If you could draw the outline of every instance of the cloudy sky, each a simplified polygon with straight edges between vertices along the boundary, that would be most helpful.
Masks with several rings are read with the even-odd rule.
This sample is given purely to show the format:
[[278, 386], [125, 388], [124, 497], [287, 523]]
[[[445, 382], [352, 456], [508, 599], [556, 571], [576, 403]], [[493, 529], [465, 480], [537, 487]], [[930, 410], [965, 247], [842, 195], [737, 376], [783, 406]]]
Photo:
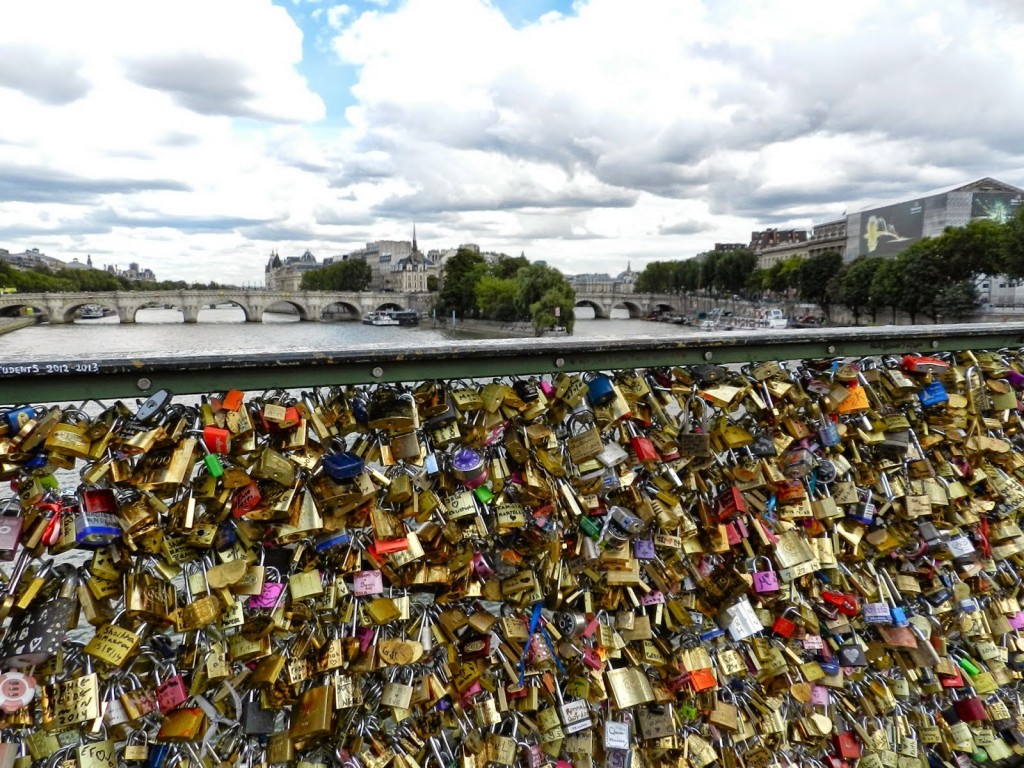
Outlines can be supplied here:
[[848, 3], [785, 0], [356, 0], [36, 0], [0, 4], [0, 247], [123, 266], [137, 260], [163, 278], [259, 284], [268, 254], [333, 256], [376, 239], [409, 239], [414, 222], [422, 250], [475, 242], [483, 248], [547, 261], [566, 272], [609, 271], [694, 255], [719, 242], [746, 242], [754, 228], [810, 225], [865, 206], [987, 176], [1024, 186], [1024, 45], [1024, 4], [1017, 0], [863, 0]]

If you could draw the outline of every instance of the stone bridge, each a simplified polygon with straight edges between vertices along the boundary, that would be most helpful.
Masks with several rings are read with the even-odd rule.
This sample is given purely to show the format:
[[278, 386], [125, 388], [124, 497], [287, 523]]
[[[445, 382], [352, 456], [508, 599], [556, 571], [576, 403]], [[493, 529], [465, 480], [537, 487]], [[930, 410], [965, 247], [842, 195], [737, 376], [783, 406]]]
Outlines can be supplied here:
[[30, 307], [46, 312], [50, 323], [59, 324], [73, 322], [79, 309], [86, 305], [94, 304], [114, 310], [122, 323], [134, 323], [139, 309], [153, 307], [174, 308], [182, 312], [185, 323], [197, 323], [201, 309], [220, 304], [232, 304], [241, 308], [247, 322], [262, 322], [264, 313], [270, 308], [297, 313], [301, 321], [320, 321], [326, 318], [359, 320], [369, 312], [382, 309], [429, 311], [433, 298], [431, 294], [421, 293], [345, 292], [240, 290], [216, 290], [83, 292], [67, 293], [21, 293], [0, 295], [0, 309]]
[[656, 312], [682, 313], [683, 301], [681, 296], [674, 294], [649, 294], [624, 292], [610, 288], [606, 290], [577, 290], [575, 305], [592, 307], [597, 318], [608, 318], [613, 308], [624, 308], [628, 310], [630, 318], [644, 317]]
[[[218, 290], [140, 291], [0, 294], [0, 314], [28, 307], [44, 312], [51, 324], [73, 323], [78, 312], [84, 305], [97, 305], [114, 310], [122, 323], [134, 323], [139, 309], [154, 307], [173, 308], [181, 311], [185, 323], [197, 323], [201, 309], [220, 304], [232, 304], [241, 308], [247, 322], [262, 322], [263, 314], [271, 308], [296, 313], [300, 320], [317, 322], [328, 318], [358, 320], [370, 312], [383, 309], [414, 310], [423, 314], [431, 311], [435, 294], [425, 293], [280, 291], [256, 289], [224, 289]], [[680, 305], [680, 297], [669, 294], [637, 294], [588, 290], [576, 292], [576, 306], [591, 306], [597, 318], [607, 318], [615, 307], [627, 308], [630, 317], [642, 317], [656, 311], [675, 311]]]

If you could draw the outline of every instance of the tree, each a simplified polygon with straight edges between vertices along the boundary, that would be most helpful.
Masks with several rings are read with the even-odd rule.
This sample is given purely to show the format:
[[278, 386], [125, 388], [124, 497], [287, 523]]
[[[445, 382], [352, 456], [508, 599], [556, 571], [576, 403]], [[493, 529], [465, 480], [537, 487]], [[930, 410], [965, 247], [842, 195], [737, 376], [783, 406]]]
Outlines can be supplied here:
[[343, 291], [350, 291], [357, 292], [365, 290], [370, 286], [373, 277], [371, 265], [360, 259], [349, 259], [331, 264], [320, 269], [304, 273], [300, 285], [300, 290]]
[[968, 279], [959, 281], [950, 285], [938, 293], [934, 303], [936, 323], [940, 320], [951, 321], [961, 321], [973, 313], [981, 303], [977, 288], [973, 280]]
[[723, 292], [729, 295], [744, 293], [749, 274], [755, 270], [757, 265], [757, 258], [752, 251], [743, 249], [734, 251], [721, 252], [719, 257], [715, 262], [716, 285]]
[[514, 277], [519, 270], [529, 266], [530, 262], [524, 256], [514, 257], [502, 256], [491, 266], [491, 273], [496, 277], [505, 279]]
[[862, 257], [845, 266], [838, 279], [836, 301], [849, 309], [854, 317], [854, 325], [859, 324], [861, 315], [865, 311], [870, 311], [872, 320], [876, 321], [876, 311], [878, 307], [872, 296], [872, 284], [875, 274], [882, 264], [881, 257]]
[[517, 272], [515, 278], [518, 284], [518, 289], [515, 302], [517, 313], [520, 317], [531, 317], [533, 313], [533, 306], [548, 291], [555, 288], [565, 288], [567, 294], [573, 298], [568, 307], [574, 306], [575, 293], [560, 271], [545, 264], [533, 263]]
[[900, 295], [900, 288], [902, 281], [903, 264], [898, 258], [885, 258], [876, 269], [871, 282], [871, 301], [879, 308], [889, 306], [892, 310], [892, 323], [896, 318], [896, 311]]
[[842, 265], [842, 257], [838, 252], [828, 251], [802, 260], [797, 271], [797, 280], [799, 295], [803, 300], [817, 304], [827, 317], [835, 295], [836, 287], [833, 282], [835, 277], [839, 275]]
[[652, 262], [647, 264], [638, 276], [634, 284], [634, 291], [642, 293], [657, 293], [672, 292], [676, 291], [674, 276], [676, 269], [676, 263], [670, 262]]
[[1008, 277], [1016, 279], [1024, 277], [1024, 206], [1021, 206], [1016, 216], [1005, 224], [1004, 250], [1002, 262], [1003, 270]]
[[517, 281], [514, 277], [504, 278], [490, 274], [482, 276], [476, 285], [476, 303], [480, 316], [486, 319], [502, 321], [511, 321], [517, 319], [516, 300], [518, 289]]
[[936, 313], [935, 304], [936, 296], [953, 282], [948, 277], [943, 268], [943, 256], [940, 245], [936, 239], [924, 238], [912, 244], [895, 258], [901, 265], [896, 306], [908, 314], [912, 324], [916, 324], [918, 313], [934, 319]]
[[477, 310], [475, 295], [476, 282], [487, 272], [487, 263], [483, 256], [475, 250], [461, 248], [445, 264], [441, 288], [438, 295], [437, 308], [442, 315], [447, 316], [454, 312], [458, 317], [477, 317]]
[[935, 246], [941, 257], [944, 272], [949, 279], [957, 282], [975, 277], [981, 274], [997, 274], [1004, 271], [1004, 258], [1006, 250], [1007, 227], [989, 219], [978, 219], [970, 221], [965, 227], [947, 227], [942, 235], [936, 239]]
[[574, 315], [575, 293], [572, 287], [564, 281], [560, 284], [555, 285], [546, 290], [537, 301], [530, 306], [530, 317], [534, 332], [539, 336], [546, 330], [559, 326], [564, 327], [569, 335], [573, 334], [575, 316]]
[[437, 276], [433, 274], [427, 275], [427, 288], [428, 292], [437, 292], [439, 287], [439, 280]]

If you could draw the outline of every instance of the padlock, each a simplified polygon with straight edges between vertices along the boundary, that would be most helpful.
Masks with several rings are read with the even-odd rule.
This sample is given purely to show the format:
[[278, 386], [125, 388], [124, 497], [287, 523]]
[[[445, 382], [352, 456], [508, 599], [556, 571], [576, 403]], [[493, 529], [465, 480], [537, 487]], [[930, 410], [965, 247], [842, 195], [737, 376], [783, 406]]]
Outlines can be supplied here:
[[595, 374], [585, 374], [583, 378], [587, 384], [586, 399], [592, 408], [597, 408], [608, 404], [615, 398], [616, 394], [613, 380], [605, 374], [599, 373]]
[[[754, 560], [755, 571], [752, 574], [754, 591], [760, 594], [770, 593], [779, 591], [780, 587], [777, 574], [772, 568], [770, 559], [766, 557], [759, 557]], [[767, 563], [767, 569], [763, 570], [756, 570], [758, 561], [762, 561]]]
[[156, 665], [154, 671], [156, 685], [155, 692], [157, 704], [161, 712], [166, 715], [179, 707], [187, 701], [189, 697], [188, 690], [183, 677], [172, 665], [165, 669], [159, 661], [155, 660]]
[[800, 617], [800, 612], [796, 607], [790, 606], [784, 608], [782, 613], [776, 617], [772, 625], [772, 631], [776, 634], [784, 638], [790, 638], [796, 630], [797, 622]]

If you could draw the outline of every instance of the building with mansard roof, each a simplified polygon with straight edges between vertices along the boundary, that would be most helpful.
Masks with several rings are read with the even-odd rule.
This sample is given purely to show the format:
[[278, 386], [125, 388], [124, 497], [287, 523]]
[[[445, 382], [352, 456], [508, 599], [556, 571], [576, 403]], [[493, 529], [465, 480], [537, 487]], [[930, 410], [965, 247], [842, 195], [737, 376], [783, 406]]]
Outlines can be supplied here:
[[324, 263], [319, 262], [308, 248], [301, 256], [282, 259], [276, 251], [272, 252], [265, 267], [265, 285], [268, 290], [295, 291], [299, 290], [303, 275], [307, 272], [318, 269], [331, 263], [331, 259], [325, 259]]

